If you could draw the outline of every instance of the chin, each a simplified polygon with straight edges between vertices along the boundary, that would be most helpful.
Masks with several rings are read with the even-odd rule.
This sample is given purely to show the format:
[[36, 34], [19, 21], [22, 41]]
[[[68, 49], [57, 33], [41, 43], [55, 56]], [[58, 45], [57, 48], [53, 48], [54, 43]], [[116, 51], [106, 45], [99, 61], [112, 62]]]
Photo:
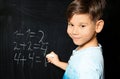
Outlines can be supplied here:
[[80, 43], [76, 41], [73, 41], [75, 45], [80, 45]]

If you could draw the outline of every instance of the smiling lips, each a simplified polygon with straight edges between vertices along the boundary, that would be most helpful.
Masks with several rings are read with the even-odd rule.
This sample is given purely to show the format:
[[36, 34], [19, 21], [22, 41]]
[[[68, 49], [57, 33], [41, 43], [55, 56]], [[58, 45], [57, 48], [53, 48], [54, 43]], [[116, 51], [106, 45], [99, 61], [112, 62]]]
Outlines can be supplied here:
[[76, 36], [71, 36], [73, 40], [74, 39], [80, 39], [80, 37]]

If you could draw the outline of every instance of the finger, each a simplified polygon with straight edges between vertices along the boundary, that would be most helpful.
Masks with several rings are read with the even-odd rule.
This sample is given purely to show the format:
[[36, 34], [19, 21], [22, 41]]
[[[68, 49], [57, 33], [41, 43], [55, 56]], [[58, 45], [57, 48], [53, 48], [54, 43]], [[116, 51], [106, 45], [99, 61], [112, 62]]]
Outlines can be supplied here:
[[52, 54], [48, 54], [47, 53], [46, 58], [54, 58], [54, 55]]
[[55, 54], [55, 52], [53, 51], [49, 54]]

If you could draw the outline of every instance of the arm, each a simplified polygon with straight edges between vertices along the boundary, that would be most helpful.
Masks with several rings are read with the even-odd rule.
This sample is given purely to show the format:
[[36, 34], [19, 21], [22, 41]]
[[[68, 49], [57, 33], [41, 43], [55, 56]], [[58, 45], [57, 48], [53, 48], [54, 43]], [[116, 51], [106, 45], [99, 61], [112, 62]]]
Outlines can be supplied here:
[[66, 70], [66, 68], [68, 64], [68, 63], [60, 61], [58, 57], [58, 55], [53, 52], [52, 52], [48, 54], [47, 53], [46, 57], [48, 61], [49, 62], [60, 68], [64, 70]]

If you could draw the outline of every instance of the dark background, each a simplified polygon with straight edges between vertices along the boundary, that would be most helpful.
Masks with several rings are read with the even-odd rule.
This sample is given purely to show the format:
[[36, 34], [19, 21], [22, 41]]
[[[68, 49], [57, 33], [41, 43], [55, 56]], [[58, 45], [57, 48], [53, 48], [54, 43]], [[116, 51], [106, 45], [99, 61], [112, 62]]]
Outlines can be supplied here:
[[[0, 0], [0, 63], [1, 79], [61, 79], [64, 72], [64, 71], [58, 68], [51, 64], [47, 63], [45, 56], [45, 55], [51, 51], [55, 51], [59, 56], [62, 61], [68, 61], [69, 58], [71, 54], [71, 52], [75, 47], [71, 40], [68, 36], [66, 32], [66, 27], [67, 25], [66, 20], [65, 13], [67, 6], [72, 0], [63, 0], [65, 1], [59, 0]], [[103, 52], [105, 63], [105, 79], [119, 79], [120, 67], [119, 43], [120, 32], [118, 28], [119, 26], [119, 20], [120, 16], [119, 7], [119, 0], [107, 0], [107, 7], [104, 14], [105, 26], [102, 32], [98, 35], [98, 39], [101, 44], [102, 44], [103, 48]]]

